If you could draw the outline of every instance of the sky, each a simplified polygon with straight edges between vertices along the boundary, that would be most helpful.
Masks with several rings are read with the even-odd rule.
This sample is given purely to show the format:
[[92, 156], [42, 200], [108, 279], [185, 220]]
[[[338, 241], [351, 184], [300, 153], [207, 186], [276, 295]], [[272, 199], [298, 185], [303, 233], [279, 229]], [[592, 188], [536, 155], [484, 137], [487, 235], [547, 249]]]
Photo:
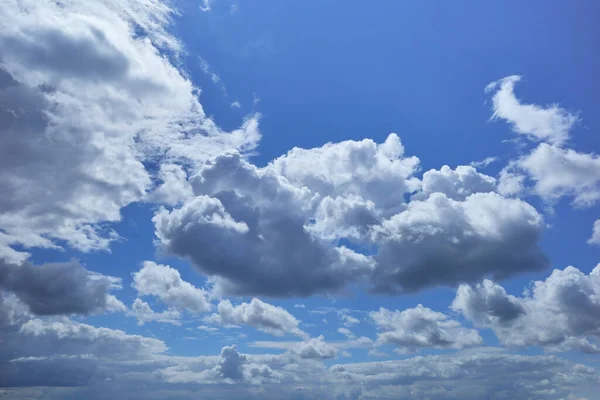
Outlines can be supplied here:
[[480, 2], [161, 0], [5, 0], [0, 3], [0, 347], [0, 397], [8, 399], [422, 399], [505, 399], [594, 400], [600, 383], [600, 119], [597, 2], [530, 1]]

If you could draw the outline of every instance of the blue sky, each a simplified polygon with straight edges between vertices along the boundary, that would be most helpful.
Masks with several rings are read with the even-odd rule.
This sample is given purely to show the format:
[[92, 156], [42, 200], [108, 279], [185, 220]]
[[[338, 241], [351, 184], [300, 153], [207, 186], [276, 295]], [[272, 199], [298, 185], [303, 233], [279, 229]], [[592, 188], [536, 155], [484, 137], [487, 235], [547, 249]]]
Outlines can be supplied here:
[[0, 65], [0, 294], [0, 393], [8, 398], [176, 398], [371, 399], [406, 398], [476, 399], [489, 398], [591, 399], [600, 379], [600, 269], [597, 265], [600, 240], [599, 80], [598, 31], [594, 17], [600, 10], [594, 2], [531, 1], [527, 2], [363, 2], [106, 0], [100, 3], [11, 0], [0, 6]]

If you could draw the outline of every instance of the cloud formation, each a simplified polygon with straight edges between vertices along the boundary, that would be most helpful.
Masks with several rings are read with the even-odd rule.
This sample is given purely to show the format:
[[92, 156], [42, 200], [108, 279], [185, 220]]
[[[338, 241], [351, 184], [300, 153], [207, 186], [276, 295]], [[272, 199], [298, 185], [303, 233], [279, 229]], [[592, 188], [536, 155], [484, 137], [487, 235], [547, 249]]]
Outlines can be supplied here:
[[426, 200], [409, 202], [405, 210], [384, 221], [372, 234], [380, 246], [376, 256], [377, 266], [373, 279], [378, 291], [415, 291], [429, 286], [448, 285], [453, 286], [462, 282], [472, 282], [491, 275], [499, 279], [528, 270], [543, 270], [549, 263], [538, 245], [543, 226], [542, 217], [532, 206], [518, 199], [507, 199], [496, 193], [475, 193], [460, 201], [452, 200], [442, 193], [433, 193]]
[[600, 353], [600, 347], [598, 343], [600, 337], [600, 266], [595, 267], [588, 276], [576, 268], [570, 266], [562, 270], [556, 270], [544, 281], [536, 281], [530, 292], [521, 297], [517, 297], [507, 294], [503, 288], [497, 284], [487, 280], [475, 286], [461, 285], [451, 307], [460, 312], [479, 327], [492, 329], [504, 345], [517, 347], [530, 346], [539, 346], [555, 352], [575, 349], [591, 353]]
[[254, 297], [249, 304], [245, 302], [235, 306], [228, 300], [224, 300], [219, 303], [217, 307], [218, 313], [214, 314], [207, 318], [209, 322], [217, 323], [223, 325], [247, 325], [264, 332], [277, 336], [282, 336], [288, 334], [304, 337], [308, 335], [297, 327], [300, 322], [294, 316], [284, 309], [264, 302]]
[[403, 353], [416, 352], [425, 348], [465, 348], [483, 345], [483, 340], [476, 330], [462, 327], [460, 323], [451, 319], [442, 313], [436, 312], [419, 304], [417, 307], [400, 311], [392, 311], [382, 308], [369, 314], [379, 331], [377, 341], [378, 345], [389, 344], [396, 346], [399, 352]]
[[202, 313], [210, 310], [213, 306], [207, 301], [205, 291], [196, 287], [190, 283], [182, 279], [179, 271], [166, 265], [157, 264], [151, 261], [145, 261], [141, 269], [133, 274], [133, 281], [132, 286], [137, 292], [139, 296], [155, 296], [162, 300], [168, 306], [195, 313]]
[[171, 308], [161, 312], [157, 312], [152, 309], [148, 303], [138, 298], [137, 297], [132, 305], [131, 313], [137, 320], [139, 325], [144, 325], [145, 323], [154, 321], [161, 323], [167, 323], [175, 325], [180, 325], [181, 313], [177, 310]]
[[34, 265], [28, 262], [18, 265], [5, 263], [0, 260], [0, 289], [13, 293], [27, 306], [31, 313], [38, 315], [62, 315], [75, 314], [86, 315], [94, 313], [123, 311], [127, 308], [109, 291], [121, 288], [121, 279], [107, 276], [88, 270], [74, 260], [65, 263], [49, 263], [41, 265]]
[[319, 291], [334, 291], [369, 272], [372, 267], [368, 258], [345, 247], [334, 247], [310, 234], [304, 227], [310, 212], [314, 196], [307, 188], [293, 186], [284, 178], [267, 169], [260, 169], [242, 159], [238, 153], [226, 153], [206, 163], [190, 180], [196, 197], [173, 210], [162, 209], [153, 218], [156, 228], [156, 234], [168, 252], [189, 258], [203, 272], [213, 278], [219, 292], [233, 294], [283, 296], [306, 296]]
[[57, 248], [63, 243], [82, 251], [107, 248], [118, 234], [100, 223], [120, 221], [122, 208], [143, 198], [152, 185], [152, 174], [144, 168], [143, 161], [162, 159], [185, 160], [194, 164], [230, 148], [246, 151], [255, 147], [260, 137], [256, 118], [247, 120], [240, 129], [229, 133], [221, 131], [204, 113], [197, 97], [198, 91], [183, 73], [163, 53], [176, 55], [181, 51], [180, 43], [166, 31], [173, 10], [160, 0], [110, 0], [92, 3], [82, 0], [74, 0], [64, 4], [45, 0], [7, 0], [0, 5], [0, 19], [12, 21], [0, 31], [0, 46], [3, 50], [0, 65], [0, 184], [3, 188], [0, 198], [0, 257], [10, 262], [22, 262], [27, 256], [27, 251], [15, 251], [10, 246]]
[[517, 193], [524, 191], [524, 183], [526, 178], [533, 182], [531, 191], [551, 205], [564, 196], [571, 197], [573, 205], [577, 207], [588, 207], [594, 205], [600, 198], [600, 157], [594, 154], [580, 153], [572, 149], [566, 149], [544, 143], [542, 143], [530, 153], [513, 162], [506, 168], [501, 180], [506, 185], [510, 185], [510, 181], [519, 181], [510, 192]]
[[[496, 192], [496, 180], [468, 166], [460, 166], [453, 170], [446, 166], [425, 173], [422, 182], [412, 176], [419, 162], [415, 157], [403, 158], [404, 150], [398, 137], [392, 134], [382, 145], [369, 140], [347, 141], [307, 150], [297, 148], [263, 168], [257, 168], [232, 151], [207, 161], [189, 180], [195, 194], [180, 206], [170, 210], [163, 207], [153, 218], [157, 236], [167, 252], [188, 258], [212, 280], [218, 293], [239, 295], [298, 296], [339, 291], [352, 282], [371, 282], [378, 292], [416, 291], [426, 287], [476, 281], [484, 277], [504, 278], [524, 271], [539, 270], [547, 267], [547, 261], [538, 244], [544, 225], [541, 215], [523, 200], [506, 198]], [[353, 249], [371, 248], [369, 256], [336, 244], [342, 240], [350, 241]], [[383, 188], [387, 185], [394, 188], [393, 194]]]
[[554, 144], [564, 143], [569, 137], [569, 133], [573, 126], [578, 120], [577, 116], [556, 105], [545, 107], [532, 104], [524, 104], [515, 96], [514, 89], [515, 84], [521, 80], [520, 76], [513, 75], [491, 83], [486, 88], [486, 92], [496, 91], [492, 96], [493, 108], [493, 114], [492, 119], [503, 119], [510, 123], [516, 133], [523, 134], [535, 140], [547, 141]]

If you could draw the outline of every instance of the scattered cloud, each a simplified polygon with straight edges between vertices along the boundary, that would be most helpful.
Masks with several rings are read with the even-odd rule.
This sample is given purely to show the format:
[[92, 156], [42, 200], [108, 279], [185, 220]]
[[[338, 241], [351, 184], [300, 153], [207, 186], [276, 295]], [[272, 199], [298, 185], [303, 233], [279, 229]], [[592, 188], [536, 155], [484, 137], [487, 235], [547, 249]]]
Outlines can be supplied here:
[[496, 191], [496, 180], [492, 177], [484, 174], [478, 173], [474, 167], [470, 166], [459, 166], [453, 171], [449, 166], [445, 165], [439, 170], [429, 170], [423, 174], [421, 191], [414, 196], [415, 199], [424, 199], [434, 193], [442, 193], [454, 200], [462, 200], [474, 193], [487, 193]]
[[473, 161], [468, 165], [474, 168], [485, 168], [493, 163], [498, 162], [499, 158], [499, 157], [494, 156], [490, 156], [480, 161]]
[[569, 138], [569, 132], [577, 121], [578, 117], [555, 104], [547, 107], [530, 104], [524, 104], [515, 96], [514, 89], [515, 84], [520, 81], [522, 77], [513, 75], [491, 83], [486, 88], [486, 92], [493, 92], [492, 100], [493, 104], [493, 114], [492, 119], [503, 119], [510, 123], [516, 133], [527, 135], [531, 138], [540, 141], [547, 141], [554, 144], [561, 144]]
[[217, 307], [218, 313], [208, 317], [208, 321], [226, 326], [231, 325], [248, 325], [258, 330], [278, 336], [289, 334], [304, 337], [308, 335], [298, 328], [300, 321], [284, 309], [264, 302], [254, 297], [249, 303], [243, 303], [233, 306], [229, 300], [222, 300]]
[[597, 203], [600, 198], [600, 157], [594, 154], [580, 153], [573, 150], [542, 143], [529, 154], [522, 157], [510, 164], [501, 175], [501, 180], [506, 187], [515, 188], [504, 190], [516, 194], [524, 190], [523, 183], [527, 177], [533, 182], [532, 193], [541, 197], [545, 202], [552, 204], [565, 196], [571, 197], [573, 205], [577, 207], [588, 207]]
[[139, 296], [155, 296], [161, 299], [166, 305], [195, 313], [202, 313], [210, 310], [212, 307], [206, 298], [206, 292], [183, 280], [180, 275], [179, 271], [166, 265], [157, 264], [151, 261], [145, 261], [141, 269], [133, 274], [133, 281], [132, 286], [137, 292]]

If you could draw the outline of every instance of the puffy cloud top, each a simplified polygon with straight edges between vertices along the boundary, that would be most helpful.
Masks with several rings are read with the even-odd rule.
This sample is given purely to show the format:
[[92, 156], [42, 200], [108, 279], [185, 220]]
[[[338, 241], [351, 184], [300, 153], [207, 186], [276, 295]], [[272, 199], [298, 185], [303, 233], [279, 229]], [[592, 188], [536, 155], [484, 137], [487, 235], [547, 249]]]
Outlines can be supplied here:
[[544, 281], [536, 281], [530, 293], [519, 298], [507, 294], [503, 288], [489, 280], [473, 287], [464, 285], [459, 288], [452, 307], [463, 314], [479, 326], [493, 329], [502, 343], [512, 346], [541, 346], [553, 351], [575, 349], [595, 353], [600, 352], [598, 341], [600, 337], [600, 266], [595, 267], [588, 276], [576, 268], [570, 266], [562, 270], [556, 270]]

